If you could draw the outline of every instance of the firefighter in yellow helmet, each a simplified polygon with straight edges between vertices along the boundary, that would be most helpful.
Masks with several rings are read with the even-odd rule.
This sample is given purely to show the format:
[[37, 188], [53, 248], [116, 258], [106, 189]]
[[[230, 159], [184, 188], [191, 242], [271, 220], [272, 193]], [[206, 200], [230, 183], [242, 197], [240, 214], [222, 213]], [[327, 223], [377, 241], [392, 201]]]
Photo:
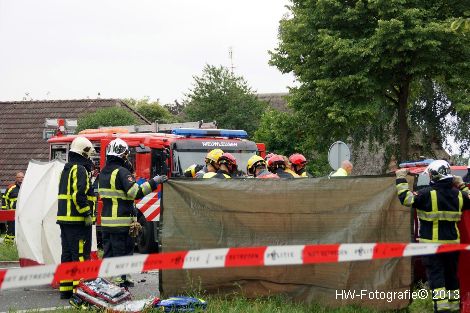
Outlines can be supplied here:
[[[68, 156], [68, 161], [65, 165], [60, 178], [58, 198], [57, 225], [59, 224], [61, 232], [61, 262], [84, 261], [90, 258], [92, 234], [93, 213], [96, 201], [90, 178], [93, 166], [90, 157], [95, 152], [92, 144], [86, 137], [76, 137], [71, 144]], [[66, 280], [62, 280], [59, 287], [61, 299], [69, 299], [72, 295], [78, 281]]]
[[[399, 200], [404, 205], [416, 209], [419, 221], [419, 242], [430, 243], [460, 243], [460, 237], [457, 225], [461, 218], [462, 211], [470, 209], [470, 200], [468, 196], [468, 189], [460, 176], [452, 176], [450, 167], [447, 161], [437, 160], [431, 163], [425, 171], [430, 177], [430, 186], [419, 190], [415, 193], [410, 191], [406, 179], [407, 169], [396, 170], [396, 187]], [[423, 261], [426, 268], [429, 285], [432, 290], [432, 297], [434, 304], [434, 312], [442, 312], [459, 311], [459, 283], [457, 273], [459, 252], [450, 252], [424, 256]]]
[[[2, 205], [2, 210], [16, 210], [16, 205], [19, 192], [22, 183], [24, 178], [24, 172], [17, 172], [15, 179], [15, 183], [9, 186], [3, 196]], [[13, 244], [15, 239], [15, 221], [8, 221], [6, 224], [7, 228], [6, 230], [6, 234], [4, 239], [4, 243], [9, 244]]]
[[[102, 170], [99, 176], [99, 187], [98, 192], [103, 202], [103, 206], [101, 214], [101, 225], [104, 255], [103, 258], [133, 255], [134, 246], [133, 229], [139, 226], [136, 220], [136, 214], [134, 204], [134, 199], [140, 199], [147, 195], [157, 188], [158, 184], [166, 182], [169, 179], [164, 175], [160, 176], [158, 175], [140, 185], [136, 183], [135, 178], [126, 166], [129, 153], [129, 148], [126, 142], [119, 138], [117, 138], [110, 142], [106, 150], [107, 157], [105, 166]], [[132, 287], [133, 283], [125, 274], [115, 279], [115, 282], [124, 287]]]
[[272, 173], [267, 170], [267, 165], [265, 160], [261, 157], [257, 155], [254, 155], [248, 160], [247, 165], [247, 174], [249, 175], [253, 175], [254, 178], [266, 179], [273, 178], [278, 178], [280, 177], [276, 174]]
[[220, 149], [213, 149], [207, 153], [205, 160], [205, 165], [203, 169], [199, 171], [196, 175], [196, 178], [203, 178], [206, 173], [216, 173], [219, 168], [219, 166], [217, 162], [224, 152]]

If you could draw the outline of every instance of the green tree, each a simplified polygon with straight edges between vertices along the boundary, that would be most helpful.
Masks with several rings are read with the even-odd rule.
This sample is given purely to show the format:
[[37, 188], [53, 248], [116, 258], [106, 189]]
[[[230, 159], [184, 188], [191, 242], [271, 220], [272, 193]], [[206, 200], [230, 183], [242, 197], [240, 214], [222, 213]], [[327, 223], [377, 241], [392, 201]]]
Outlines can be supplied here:
[[87, 129], [92, 129], [97, 128], [100, 126], [119, 126], [132, 125], [136, 123], [136, 119], [134, 115], [126, 109], [119, 107], [111, 107], [99, 109], [92, 113], [90, 113], [80, 117], [77, 122], [78, 123], [76, 131], [77, 133], [82, 130]]
[[[308, 122], [306, 137], [312, 139], [313, 145], [320, 151], [325, 151], [330, 143], [337, 139], [368, 140], [385, 143], [397, 138], [400, 159], [408, 157], [412, 129], [420, 125], [410, 125], [410, 108], [422, 98], [420, 83], [424, 80], [431, 81], [443, 93], [457, 115], [469, 112], [470, 62], [469, 36], [462, 36], [450, 30], [449, 19], [462, 16], [468, 7], [463, 1], [391, 0], [316, 0], [309, 1], [293, 0], [289, 8], [290, 14], [281, 20], [279, 33], [280, 43], [271, 54], [271, 64], [276, 66], [284, 73], [294, 73], [300, 85], [291, 89], [291, 107]], [[455, 133], [460, 128], [453, 120]]]
[[[466, 33], [470, 33], [470, 17], [466, 17], [468, 18], [459, 18], [453, 21], [451, 25], [451, 29], [456, 32], [459, 32], [464, 34]], [[470, 11], [466, 11], [464, 15], [468, 16], [470, 15]]]
[[171, 123], [176, 121], [176, 117], [175, 117], [168, 111], [169, 110], [161, 105], [158, 100], [153, 102], [147, 97], [138, 100], [130, 98], [122, 100], [127, 104], [133, 108], [147, 119], [152, 122], [163, 123]]
[[284, 112], [273, 109], [267, 109], [262, 116], [259, 126], [255, 133], [254, 137], [254, 141], [266, 143], [267, 151], [288, 156], [293, 153], [302, 150], [301, 131], [298, 122], [298, 117], [291, 112]]
[[262, 116], [259, 127], [255, 133], [254, 140], [257, 142], [262, 142], [266, 144], [267, 151], [282, 155], [289, 156], [295, 153], [301, 153], [307, 158], [308, 162], [307, 167], [308, 171], [316, 176], [322, 176], [328, 174], [331, 170], [328, 163], [326, 154], [320, 154], [313, 150], [311, 142], [305, 140], [306, 136], [305, 121], [299, 114], [290, 111], [284, 112], [273, 109], [267, 109]]
[[185, 106], [184, 112], [188, 120], [194, 121], [198, 120], [211, 121], [215, 120], [220, 128], [235, 129], [243, 129], [247, 131], [249, 135], [253, 135], [258, 126], [262, 114], [267, 104], [259, 100], [243, 78], [235, 75], [226, 68], [222, 66], [218, 67], [206, 65], [201, 76], [194, 76], [193, 88], [186, 94], [186, 98], [183, 102]]
[[171, 114], [179, 119], [184, 119], [184, 114], [185, 104], [176, 100], [172, 103], [166, 104], [165, 106], [167, 109]]

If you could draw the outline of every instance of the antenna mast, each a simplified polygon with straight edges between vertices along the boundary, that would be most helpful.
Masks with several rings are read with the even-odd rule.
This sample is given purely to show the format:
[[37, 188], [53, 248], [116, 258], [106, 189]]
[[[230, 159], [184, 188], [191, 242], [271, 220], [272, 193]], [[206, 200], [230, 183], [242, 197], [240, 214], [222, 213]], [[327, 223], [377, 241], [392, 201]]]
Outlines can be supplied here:
[[233, 51], [232, 47], [229, 47], [229, 55], [231, 66], [231, 72], [233, 75], [234, 71], [234, 67], [235, 69], [233, 62]]

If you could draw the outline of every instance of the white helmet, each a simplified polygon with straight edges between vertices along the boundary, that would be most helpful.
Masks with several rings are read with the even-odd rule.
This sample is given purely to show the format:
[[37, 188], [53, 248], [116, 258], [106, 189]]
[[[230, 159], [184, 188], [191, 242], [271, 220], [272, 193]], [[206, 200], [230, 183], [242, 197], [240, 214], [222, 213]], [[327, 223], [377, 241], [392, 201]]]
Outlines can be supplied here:
[[429, 174], [431, 180], [434, 182], [440, 181], [440, 180], [453, 177], [452, 175], [450, 166], [448, 162], [444, 160], [436, 160], [432, 162], [431, 162], [425, 171], [425, 172]]
[[92, 144], [87, 138], [83, 137], [79, 136], [81, 137], [76, 137], [72, 142], [71, 144], [70, 151], [76, 153], [85, 157], [86, 158], [90, 158], [93, 153], [94, 155], [95, 151]]
[[116, 156], [122, 158], [124, 158], [129, 152], [129, 148], [126, 142], [119, 138], [115, 138], [117, 139], [112, 140], [107, 147], [106, 151], [106, 155], [109, 156]]

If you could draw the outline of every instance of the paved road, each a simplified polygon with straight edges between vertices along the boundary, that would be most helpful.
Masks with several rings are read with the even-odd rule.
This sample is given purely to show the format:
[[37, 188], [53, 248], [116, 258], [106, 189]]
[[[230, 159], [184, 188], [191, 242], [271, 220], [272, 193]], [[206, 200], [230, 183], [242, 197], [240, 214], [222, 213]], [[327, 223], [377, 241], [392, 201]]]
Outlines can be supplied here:
[[[42, 286], [36, 287], [18, 289], [6, 290], [0, 292], [0, 312], [16, 311], [23, 310], [37, 310], [42, 308], [65, 307], [69, 306], [68, 301], [59, 299], [59, 291], [49, 286]], [[136, 274], [132, 275], [132, 279], [136, 282], [135, 287], [129, 289], [135, 299], [141, 299], [159, 295], [158, 288], [158, 272], [148, 272], [150, 273]], [[0, 264], [0, 268], [9, 268], [18, 266], [19, 265], [14, 263], [8, 264]]]

